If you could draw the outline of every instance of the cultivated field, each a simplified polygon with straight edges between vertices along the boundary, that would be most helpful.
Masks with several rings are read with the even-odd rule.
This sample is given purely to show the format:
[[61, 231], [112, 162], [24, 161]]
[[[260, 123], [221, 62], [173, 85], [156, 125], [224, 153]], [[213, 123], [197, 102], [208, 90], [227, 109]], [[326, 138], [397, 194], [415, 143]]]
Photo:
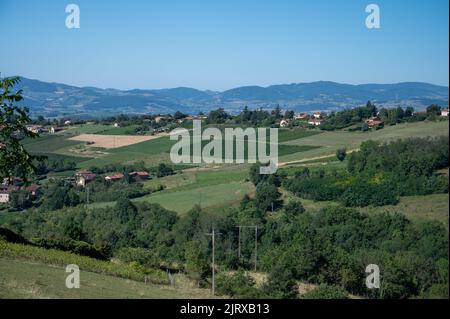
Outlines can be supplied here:
[[93, 134], [116, 135], [133, 135], [135, 130], [139, 125], [132, 125], [121, 127], [113, 127], [112, 125], [92, 124], [83, 124], [81, 125], [72, 127], [64, 132], [65, 135]]
[[[26, 140], [26, 147], [32, 152], [57, 154], [80, 157], [90, 157], [90, 159], [80, 161], [78, 168], [88, 168], [94, 166], [100, 167], [109, 164], [130, 164], [137, 161], [142, 161], [148, 165], [153, 166], [159, 163], [170, 161], [169, 153], [171, 146], [176, 142], [170, 140], [168, 136], [158, 138], [154, 136], [112, 135], [103, 135], [107, 132], [118, 132], [125, 128], [113, 128], [109, 126], [93, 124], [87, 124], [82, 126], [69, 129], [62, 135], [46, 135], [36, 140]], [[342, 131], [326, 132], [316, 129], [312, 130], [298, 129], [291, 130], [283, 129], [279, 131], [279, 163], [289, 163], [294, 162], [309, 163], [323, 161], [335, 156], [336, 149], [345, 147], [349, 151], [357, 149], [362, 142], [368, 139], [386, 141], [399, 138], [433, 136], [448, 134], [449, 124], [447, 120], [439, 122], [425, 122], [409, 123], [386, 127], [382, 130], [366, 132], [354, 132]], [[84, 145], [88, 142], [95, 142], [91, 145]], [[76, 133], [81, 133], [77, 136], [72, 135]]]
[[320, 134], [286, 142], [285, 144], [294, 145], [311, 145], [322, 146], [319, 148], [310, 150], [297, 154], [292, 154], [286, 155], [280, 158], [280, 162], [288, 162], [300, 160], [306, 160], [314, 158], [318, 159], [329, 156], [334, 156], [337, 149], [342, 148], [349, 150], [357, 149], [362, 142], [370, 139], [378, 141], [387, 141], [404, 138], [415, 137], [420, 137], [448, 135], [449, 129], [449, 121], [431, 122], [426, 122], [405, 123], [392, 126], [388, 126], [378, 131], [360, 132], [336, 131], [328, 132], [324, 132]]
[[139, 143], [157, 138], [161, 136], [141, 136], [119, 135], [112, 135], [90, 134], [82, 134], [74, 137], [69, 138], [68, 140], [85, 142], [92, 143], [91, 145], [95, 147], [106, 148], [104, 149], [118, 148]]

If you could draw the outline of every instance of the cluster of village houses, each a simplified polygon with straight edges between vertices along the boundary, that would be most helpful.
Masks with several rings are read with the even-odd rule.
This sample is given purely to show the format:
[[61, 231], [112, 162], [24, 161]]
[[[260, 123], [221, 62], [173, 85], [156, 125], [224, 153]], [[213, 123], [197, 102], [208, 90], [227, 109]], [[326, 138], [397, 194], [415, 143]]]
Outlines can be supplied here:
[[[303, 121], [307, 122], [310, 125], [315, 126], [319, 126], [323, 123], [327, 116], [327, 114], [323, 112], [313, 112], [312, 114], [304, 113], [296, 113], [294, 116], [294, 120]], [[377, 116], [373, 116], [365, 120], [365, 122], [369, 127], [373, 127], [378, 126], [385, 123]], [[280, 121], [280, 127], [288, 127], [293, 121], [289, 119], [284, 119]], [[448, 117], [449, 112], [448, 108], [441, 110], [441, 116]]]
[[5, 178], [0, 187], [0, 204], [10, 203], [9, 202], [11, 198], [11, 194], [20, 190], [23, 189], [28, 192], [29, 196], [33, 199], [36, 199], [40, 195], [41, 187], [35, 184], [27, 186], [24, 186], [24, 180], [20, 178], [16, 177], [10, 180]]
[[[36, 125], [30, 125], [26, 126], [27, 130], [37, 134], [42, 133], [54, 133], [62, 131], [66, 128], [62, 127], [58, 127], [52, 126], [48, 128], [42, 125], [38, 125], [34, 124]], [[70, 120], [66, 120], [68, 121], [65, 121], [64, 125], [71, 125], [71, 121]]]
[[[310, 115], [306, 113], [296, 113], [294, 116], [294, 120], [303, 121], [307, 121], [308, 124], [315, 126], [319, 126], [323, 123], [325, 116], [326, 118], [326, 113], [320, 112], [315, 112]], [[290, 125], [292, 121], [289, 119], [284, 119], [280, 121], [280, 127], [286, 127]]]
[[[10, 202], [12, 193], [22, 190], [27, 191], [31, 199], [37, 199], [41, 193], [41, 186], [34, 184], [25, 187], [25, 183], [23, 179], [16, 177], [12, 179], [5, 179], [0, 186], [0, 204], [5, 204]], [[84, 187], [88, 184], [93, 181], [97, 178], [97, 174], [87, 170], [83, 170], [76, 173], [74, 180], [75, 184], [80, 187]], [[136, 171], [128, 173], [128, 174], [131, 179], [136, 182], [139, 182], [147, 180], [150, 178], [150, 173], [143, 171]], [[109, 175], [104, 176], [103, 178], [106, 182], [111, 183], [119, 181], [124, 179], [125, 175], [122, 173], [114, 173]]]
[[[91, 182], [97, 178], [97, 174], [87, 170], [83, 170], [76, 173], [75, 177], [76, 185], [79, 186], [84, 187]], [[149, 179], [150, 177], [149, 173], [144, 171], [135, 171], [128, 173], [129, 177], [136, 182], [144, 181]], [[105, 176], [104, 179], [107, 182], [114, 182], [122, 180], [126, 177], [123, 173], [115, 173], [110, 175]]]

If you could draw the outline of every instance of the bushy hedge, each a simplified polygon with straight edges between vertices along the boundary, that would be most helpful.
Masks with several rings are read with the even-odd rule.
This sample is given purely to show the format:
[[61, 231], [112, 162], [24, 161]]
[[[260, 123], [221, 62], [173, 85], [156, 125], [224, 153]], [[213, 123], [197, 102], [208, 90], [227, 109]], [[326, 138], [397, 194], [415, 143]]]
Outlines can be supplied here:
[[339, 201], [348, 207], [353, 207], [357, 206], [362, 207], [371, 205], [376, 206], [392, 205], [397, 203], [398, 201], [397, 193], [394, 187], [390, 183], [385, 182], [378, 184], [372, 184], [365, 181], [360, 180], [346, 189], [339, 199]]
[[217, 290], [218, 294], [223, 295], [229, 296], [234, 298], [247, 299], [251, 299], [260, 298], [262, 295], [262, 291], [258, 289], [255, 285], [254, 279], [241, 270], [233, 274], [222, 273], [216, 278]]
[[336, 286], [332, 286], [324, 284], [322, 284], [317, 287], [309, 291], [302, 295], [303, 300], [304, 299], [348, 299], [348, 293], [342, 287]]
[[74, 254], [53, 249], [45, 249], [40, 247], [36, 247], [28, 245], [9, 243], [0, 239], [0, 257], [28, 260], [42, 263], [52, 265], [64, 267], [70, 264], [76, 264], [82, 270], [124, 278], [139, 281], [144, 281], [146, 276], [149, 281], [158, 284], [167, 284], [166, 274], [160, 270], [146, 270], [145, 272], [141, 269], [136, 267], [131, 263], [129, 264], [115, 263], [107, 261], [103, 261], [84, 256], [80, 256]]
[[14, 243], [26, 244], [30, 244], [28, 240], [26, 240], [23, 236], [19, 235], [12, 231], [6, 228], [0, 227], [0, 240], [4, 239], [3, 240]]
[[61, 239], [37, 238], [33, 238], [31, 241], [34, 245], [48, 249], [55, 249], [64, 251], [71, 252], [78, 255], [92, 257], [101, 260], [106, 260], [107, 258], [103, 252], [91, 245], [83, 241], [79, 241], [68, 239]]
[[129, 247], [125, 248], [121, 248], [115, 253], [115, 257], [116, 257], [122, 261], [127, 262], [137, 262], [141, 265], [145, 267], [156, 268], [160, 266], [160, 263], [157, 255], [152, 251], [148, 249], [144, 248], [134, 247], [135, 248]]

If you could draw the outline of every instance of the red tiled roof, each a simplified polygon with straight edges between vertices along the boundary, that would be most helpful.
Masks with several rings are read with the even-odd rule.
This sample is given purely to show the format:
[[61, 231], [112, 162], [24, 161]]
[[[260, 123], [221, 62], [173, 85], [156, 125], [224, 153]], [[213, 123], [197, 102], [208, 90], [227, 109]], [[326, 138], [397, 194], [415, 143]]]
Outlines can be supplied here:
[[150, 175], [146, 172], [130, 172], [129, 175], [130, 175], [134, 176], [132, 175], [144, 176], [148, 176]]
[[6, 186], [2, 185], [0, 188], [0, 193], [6, 194], [10, 194], [11, 193], [19, 190], [20, 188], [17, 186]]
[[385, 123], [382, 121], [372, 121], [367, 123], [369, 126], [373, 126]]
[[30, 192], [35, 192], [39, 190], [40, 188], [40, 186], [38, 185], [31, 185], [27, 187], [26, 186], [26, 190]]
[[123, 178], [124, 176], [124, 174], [120, 173], [116, 173], [118, 174], [109, 175], [111, 176], [106, 176], [105, 179], [118, 180]]
[[83, 170], [84, 171], [80, 171], [76, 174], [81, 176], [88, 180], [94, 179], [96, 176], [97, 175], [89, 171]]

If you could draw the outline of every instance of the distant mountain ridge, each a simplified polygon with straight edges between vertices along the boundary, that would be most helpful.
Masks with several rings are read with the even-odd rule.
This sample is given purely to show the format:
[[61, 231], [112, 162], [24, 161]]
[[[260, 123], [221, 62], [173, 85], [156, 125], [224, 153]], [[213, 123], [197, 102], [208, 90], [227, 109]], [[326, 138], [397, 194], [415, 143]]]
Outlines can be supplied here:
[[364, 104], [369, 100], [380, 106], [389, 107], [400, 106], [412, 106], [420, 110], [433, 103], [448, 107], [449, 95], [449, 88], [420, 82], [406, 82], [394, 84], [365, 84], [355, 85], [324, 81], [304, 83], [274, 85], [266, 87], [254, 86], [244, 86], [220, 92], [198, 90], [193, 88], [183, 87], [164, 89], [135, 89], [131, 90], [103, 89], [92, 87], [77, 87], [64, 84], [22, 78], [18, 88], [23, 89], [25, 98], [22, 104], [29, 107], [33, 115], [43, 115], [48, 117], [67, 116], [94, 117], [104, 116], [122, 113], [137, 114], [173, 113], [177, 111], [193, 114], [221, 107], [232, 113], [238, 112], [246, 105], [252, 108], [272, 109], [278, 104], [284, 109], [292, 109], [296, 111], [326, 110], [337, 110], [353, 107]]

